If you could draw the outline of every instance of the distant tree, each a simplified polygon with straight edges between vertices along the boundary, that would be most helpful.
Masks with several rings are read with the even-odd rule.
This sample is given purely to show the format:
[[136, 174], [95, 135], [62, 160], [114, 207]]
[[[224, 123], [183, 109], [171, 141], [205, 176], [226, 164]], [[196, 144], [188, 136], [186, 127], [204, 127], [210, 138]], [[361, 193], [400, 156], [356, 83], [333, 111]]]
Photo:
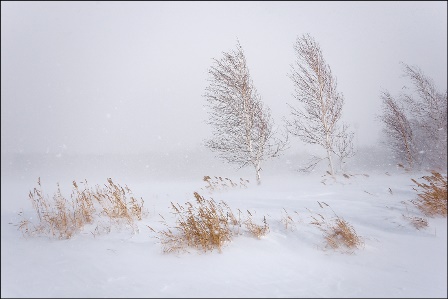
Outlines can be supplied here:
[[219, 153], [219, 157], [230, 163], [238, 164], [240, 168], [251, 165], [255, 168], [257, 184], [261, 183], [261, 163], [267, 159], [278, 156], [285, 147], [287, 142], [287, 137], [283, 139], [277, 138], [273, 128], [274, 122], [271, 116], [269, 108], [264, 106], [250, 76], [243, 50], [238, 40], [236, 49], [228, 53], [224, 52], [221, 59], [213, 59], [214, 65], [209, 69], [210, 79], [205, 95], [209, 109], [209, 123], [214, 128], [213, 137], [204, 144], [212, 150]]
[[385, 133], [388, 138], [388, 143], [398, 157], [406, 161], [409, 168], [412, 169], [414, 164], [415, 156], [415, 145], [413, 141], [413, 134], [410, 121], [406, 115], [403, 107], [398, 104], [397, 100], [392, 97], [388, 91], [382, 91], [381, 98], [383, 102], [383, 112], [381, 116], [381, 119], [385, 125], [384, 130]]
[[[380, 118], [385, 125], [385, 130], [386, 135], [390, 141], [390, 146], [397, 154], [397, 158], [401, 161], [405, 160], [410, 168], [418, 168], [425, 167], [446, 169], [447, 163], [447, 90], [443, 93], [437, 90], [432, 79], [426, 76], [418, 67], [409, 65], [402, 63], [404, 77], [409, 78], [413, 86], [413, 93], [402, 92], [395, 100], [387, 91], [382, 93], [381, 97], [383, 100], [383, 113]], [[405, 86], [403, 90], [410, 90], [410, 88]]]
[[440, 166], [445, 167], [447, 162], [447, 90], [443, 93], [437, 90], [432, 79], [425, 75], [418, 66], [412, 66], [402, 63], [405, 77], [409, 78], [413, 84], [416, 95], [405, 93], [403, 95], [403, 100], [408, 110], [409, 116], [413, 121], [418, 153], [421, 155], [419, 159], [421, 164], [431, 166]]
[[[321, 145], [326, 151], [326, 159], [328, 160], [331, 175], [335, 174], [332, 157], [335, 153], [335, 143], [340, 144], [340, 149], [344, 152], [338, 152], [344, 159], [352, 155], [345, 151], [353, 146], [347, 144], [353, 140], [346, 127], [338, 133], [338, 122], [341, 118], [344, 101], [343, 95], [337, 91], [337, 80], [333, 75], [330, 67], [323, 57], [321, 49], [318, 43], [308, 34], [297, 38], [294, 48], [296, 56], [296, 61], [291, 67], [293, 71], [289, 75], [295, 86], [294, 98], [303, 104], [303, 109], [297, 108], [290, 106], [293, 120], [286, 120], [286, 124], [289, 133], [299, 137], [305, 143]], [[315, 164], [321, 160], [316, 158], [311, 162]], [[344, 141], [347, 145], [343, 145]]]

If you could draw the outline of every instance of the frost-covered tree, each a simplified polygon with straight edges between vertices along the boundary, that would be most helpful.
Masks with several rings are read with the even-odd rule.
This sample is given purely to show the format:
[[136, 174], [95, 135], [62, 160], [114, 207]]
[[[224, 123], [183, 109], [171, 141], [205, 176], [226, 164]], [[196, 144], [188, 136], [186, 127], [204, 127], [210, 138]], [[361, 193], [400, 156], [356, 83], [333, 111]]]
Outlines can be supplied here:
[[[302, 108], [296, 108], [290, 105], [292, 117], [292, 120], [286, 120], [288, 132], [299, 137], [305, 143], [321, 145], [326, 151], [326, 158], [328, 161], [331, 175], [335, 174], [332, 157], [335, 152], [335, 143], [346, 142], [352, 142], [353, 138], [350, 137], [353, 133], [348, 134], [347, 128], [338, 132], [338, 122], [341, 118], [344, 101], [343, 95], [337, 91], [337, 80], [333, 75], [330, 66], [326, 63], [319, 45], [309, 34], [297, 38], [294, 48], [296, 57], [295, 63], [291, 66], [292, 71], [289, 75], [294, 84], [294, 96], [296, 100], [302, 104]], [[349, 157], [345, 152], [341, 154], [345, 158]]]
[[[425, 167], [446, 169], [447, 163], [447, 90], [443, 93], [437, 90], [432, 79], [425, 75], [418, 66], [412, 66], [402, 63], [404, 76], [411, 80], [412, 88], [404, 86], [404, 90], [411, 90], [411, 93], [403, 92], [395, 99], [386, 91], [382, 93], [381, 97], [383, 100], [383, 113], [380, 118], [385, 125], [385, 132], [389, 142], [390, 147], [394, 150], [398, 159], [405, 160], [410, 168], [420, 168]], [[398, 132], [399, 128], [401, 131], [401, 137], [392, 131]], [[391, 125], [395, 124], [396, 130]], [[397, 127], [399, 123], [402, 128]]]
[[385, 126], [383, 130], [388, 138], [388, 142], [397, 157], [407, 162], [407, 166], [412, 170], [415, 159], [415, 146], [411, 124], [404, 110], [403, 106], [398, 103], [396, 99], [392, 97], [388, 91], [382, 91], [381, 98], [383, 102], [383, 111], [381, 118]]
[[404, 71], [404, 76], [411, 80], [414, 88], [414, 94], [404, 93], [403, 98], [410, 117], [413, 121], [415, 129], [414, 130], [416, 142], [416, 150], [418, 150], [420, 163], [427, 166], [438, 166], [446, 167], [447, 159], [447, 90], [443, 93], [437, 90], [432, 79], [425, 75], [418, 66], [412, 66], [402, 63]]
[[278, 156], [285, 147], [287, 139], [280, 139], [275, 136], [274, 123], [268, 107], [264, 106], [251, 78], [242, 47], [238, 40], [236, 49], [229, 52], [223, 52], [222, 59], [213, 59], [213, 64], [209, 70], [209, 84], [206, 88], [205, 96], [209, 110], [209, 118], [208, 123], [213, 127], [213, 137], [205, 142], [206, 146], [212, 150], [219, 153], [219, 157], [230, 163], [237, 164], [240, 168], [251, 165], [255, 168], [257, 184], [261, 182], [261, 163], [269, 158]]

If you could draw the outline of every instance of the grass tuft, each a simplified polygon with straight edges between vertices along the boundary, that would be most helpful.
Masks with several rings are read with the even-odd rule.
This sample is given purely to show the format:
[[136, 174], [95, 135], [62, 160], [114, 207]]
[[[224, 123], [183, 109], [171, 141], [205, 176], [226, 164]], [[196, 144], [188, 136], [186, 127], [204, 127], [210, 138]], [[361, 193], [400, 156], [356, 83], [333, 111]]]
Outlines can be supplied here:
[[243, 223], [246, 228], [248, 233], [260, 239], [263, 236], [269, 233], [269, 226], [265, 217], [263, 217], [262, 224], [254, 224], [252, 212], [247, 211], [247, 220], [241, 221], [241, 211], [239, 208], [237, 217], [228, 205], [224, 201], [216, 202], [213, 198], [207, 199], [202, 196], [197, 192], [193, 192], [195, 201], [191, 202], [187, 202], [183, 205], [171, 202], [171, 209], [176, 219], [176, 223], [174, 227], [169, 225], [164, 217], [159, 214], [162, 219], [161, 223], [167, 228], [158, 232], [148, 225], [150, 231], [157, 234], [156, 238], [161, 242], [163, 253], [182, 252], [188, 251], [187, 248], [193, 248], [205, 252], [217, 249], [221, 254], [223, 246], [227, 243], [232, 241], [234, 237], [242, 234], [240, 230]]
[[246, 221], [244, 222], [245, 226], [251, 235], [255, 236], [257, 239], [261, 239], [262, 236], [264, 236], [269, 233], [270, 229], [265, 216], [263, 216], [263, 221], [262, 219], [263, 224], [257, 224], [253, 222], [252, 218], [252, 214], [248, 211], [248, 217]]
[[[280, 220], [281, 224], [285, 227], [285, 230], [291, 229], [289, 230], [294, 231], [294, 228], [296, 228], [296, 225], [294, 220], [293, 219], [286, 210], [287, 209], [283, 208], [282, 215], [281, 219]], [[293, 211], [298, 215], [299, 215], [297, 211]], [[284, 210], [284, 214], [283, 212]]]
[[198, 193], [194, 192], [195, 204], [188, 202], [183, 206], [171, 202], [171, 209], [176, 218], [176, 225], [174, 228], [168, 226], [164, 217], [160, 215], [163, 219], [162, 223], [168, 228], [159, 232], [159, 239], [161, 242], [165, 253], [181, 251], [185, 251], [187, 247], [195, 248], [205, 252], [217, 249], [221, 252], [222, 247], [226, 242], [230, 241], [235, 233], [235, 227], [240, 224], [227, 204], [222, 201], [218, 203], [211, 199], [206, 199]]
[[409, 221], [417, 230], [423, 229], [428, 227], [428, 222], [426, 218], [424, 218], [416, 216], [408, 216], [403, 214], [403, 217]]
[[[326, 246], [336, 250], [337, 249], [344, 249], [350, 252], [354, 249], [358, 249], [364, 245], [364, 242], [360, 236], [358, 236], [354, 228], [351, 224], [341, 217], [339, 217], [332, 209], [334, 217], [328, 220], [321, 214], [317, 212], [316, 216], [310, 216], [314, 220], [310, 223], [316, 226], [322, 231], [323, 231], [326, 244]], [[330, 207], [326, 202], [318, 203], [321, 208]]]
[[[124, 188], [117, 184], [113, 183], [112, 179], [108, 179], [109, 184], [102, 188], [97, 185], [95, 189], [88, 187], [87, 180], [80, 183], [85, 186], [81, 188], [76, 181], [72, 181], [73, 189], [69, 201], [62, 193], [58, 182], [57, 189], [52, 199], [44, 195], [40, 178], [38, 178], [37, 185], [39, 185], [29, 192], [29, 198], [37, 215], [38, 223], [34, 225], [29, 219], [24, 219], [19, 222], [18, 227], [26, 237], [41, 234], [60, 239], [69, 239], [75, 234], [81, 231], [85, 225], [94, 223], [99, 210], [99, 215], [106, 215], [109, 219], [120, 225], [122, 219], [135, 230], [136, 226], [133, 220], [141, 220], [144, 214], [143, 209], [144, 199], [138, 200], [132, 195], [131, 191], [126, 185]], [[110, 232], [110, 228], [99, 222], [92, 234], [95, 236], [103, 232]], [[19, 213], [19, 216], [24, 217], [23, 213]]]
[[440, 216], [447, 217], [447, 176], [442, 176], [439, 172], [432, 171], [430, 176], [425, 176], [421, 177], [428, 183], [422, 183], [418, 182], [414, 179], [410, 179], [421, 189], [419, 190], [412, 188], [418, 192], [418, 199], [410, 201], [415, 205], [427, 216], [432, 217], [436, 216]]

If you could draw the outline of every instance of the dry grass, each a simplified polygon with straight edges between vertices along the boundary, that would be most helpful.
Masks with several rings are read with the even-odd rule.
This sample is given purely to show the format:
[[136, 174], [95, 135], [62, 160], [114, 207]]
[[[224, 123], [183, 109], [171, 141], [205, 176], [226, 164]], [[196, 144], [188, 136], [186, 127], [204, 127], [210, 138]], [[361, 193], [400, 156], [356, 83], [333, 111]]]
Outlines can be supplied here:
[[238, 217], [236, 217], [229, 206], [223, 201], [217, 202], [212, 199], [206, 199], [198, 193], [194, 191], [195, 203], [187, 202], [183, 205], [171, 203], [171, 208], [176, 220], [176, 224], [174, 227], [169, 225], [164, 217], [159, 214], [166, 229], [157, 232], [149, 226], [148, 227], [151, 231], [157, 234], [156, 238], [159, 239], [164, 253], [181, 252], [187, 251], [187, 248], [193, 248], [204, 252], [216, 250], [222, 253], [222, 248], [227, 242], [231, 242], [234, 236], [241, 235], [240, 229], [243, 223], [246, 228], [248, 233], [259, 239], [269, 232], [269, 226], [265, 217], [263, 217], [262, 224], [255, 224], [252, 218], [252, 213], [247, 211], [248, 215], [245, 221], [241, 221], [241, 212], [238, 208]]
[[[406, 210], [406, 214], [402, 213], [403, 218], [407, 220], [412, 226], [418, 230], [426, 228], [429, 226], [428, 220], [425, 218], [411, 215], [410, 211], [408, 209], [409, 202], [404, 201], [400, 202], [405, 205]], [[415, 205], [412, 206], [415, 207]]]
[[[108, 179], [109, 184], [102, 188], [98, 186], [94, 189], [89, 188], [86, 180], [81, 183], [85, 185], [81, 189], [77, 182], [73, 181], [73, 190], [69, 200], [62, 195], [59, 184], [57, 184], [57, 190], [52, 199], [44, 195], [40, 179], [39, 177], [37, 182], [38, 186], [29, 192], [29, 198], [33, 207], [37, 214], [38, 223], [36, 225], [27, 219], [23, 219], [17, 226], [25, 236], [33, 236], [39, 234], [46, 235], [60, 239], [68, 239], [83, 229], [86, 224], [93, 224], [98, 209], [101, 215], [105, 215], [111, 220], [120, 223], [118, 220], [123, 220], [135, 230], [134, 220], [141, 220], [143, 213], [143, 198], [139, 201], [134, 198], [130, 189], [126, 185], [124, 189], [119, 185]], [[97, 226], [93, 236], [99, 234], [101, 226]], [[106, 227], [101, 231], [108, 231]], [[24, 217], [22, 212], [18, 215]], [[110, 232], [110, 225], [108, 229]]]
[[[283, 208], [282, 215], [280, 220], [281, 224], [285, 227], [285, 230], [291, 229], [289, 230], [293, 231], [296, 227], [295, 221], [293, 219], [286, 210], [287, 209]], [[298, 215], [299, 215], [297, 211], [293, 211]], [[284, 214], [283, 212], [284, 210]]]
[[428, 183], [422, 183], [418, 182], [414, 179], [410, 179], [420, 188], [420, 190], [414, 189], [418, 192], [418, 199], [411, 202], [417, 206], [425, 215], [430, 217], [439, 216], [447, 217], [447, 177], [442, 176], [440, 173], [433, 171], [431, 176], [425, 176], [421, 177]]
[[415, 216], [408, 216], [403, 214], [403, 217], [406, 219], [418, 230], [429, 227], [428, 226], [428, 222], [426, 218], [419, 217]]
[[234, 188], [247, 188], [247, 185], [250, 181], [245, 179], [241, 178], [240, 178], [238, 182], [234, 182], [230, 179], [226, 177], [225, 178], [214, 176], [213, 178], [209, 176], [204, 176], [203, 181], [204, 181], [208, 184], [204, 187], [210, 192], [219, 191], [229, 190], [227, 189]]
[[[322, 232], [323, 230], [326, 246], [336, 250], [337, 249], [341, 249], [347, 252], [351, 253], [353, 249], [357, 249], [361, 248], [364, 244], [362, 237], [358, 236], [353, 226], [345, 220], [338, 216], [332, 209], [334, 216], [332, 219], [328, 220], [325, 217], [318, 213], [316, 215], [318, 216], [311, 216], [313, 220], [310, 224], [316, 225]], [[329, 207], [329, 205], [324, 202], [317, 202], [322, 209], [325, 206]]]
[[244, 221], [245, 226], [250, 234], [254, 236], [258, 239], [261, 239], [262, 236], [264, 236], [269, 233], [270, 229], [265, 216], [263, 216], [263, 221], [262, 219], [263, 224], [257, 224], [253, 222], [252, 217], [252, 213], [248, 212], [247, 210], [248, 216], [248, 217], [246, 221]]
[[208, 200], [195, 191], [194, 196], [196, 200], [196, 206], [189, 202], [182, 206], [171, 202], [171, 207], [176, 218], [176, 226], [173, 228], [168, 225], [164, 217], [160, 215], [163, 219], [162, 223], [168, 228], [159, 232], [159, 240], [161, 241], [164, 253], [183, 251], [188, 247], [196, 248], [205, 252], [217, 249], [221, 252], [221, 249], [225, 242], [230, 241], [235, 233], [235, 229], [240, 223], [226, 203], [222, 201], [218, 203], [212, 199]]
[[62, 195], [59, 184], [57, 184], [57, 190], [52, 199], [44, 195], [40, 179], [38, 177], [38, 187], [29, 192], [29, 199], [31, 200], [33, 207], [37, 214], [38, 224], [34, 224], [30, 221], [26, 219], [22, 220], [19, 224], [19, 228], [25, 236], [32, 236], [38, 234], [45, 234], [60, 239], [68, 239], [81, 230], [85, 224], [91, 223], [93, 219], [92, 214], [94, 211], [93, 205], [89, 198], [80, 193], [81, 196], [75, 198], [75, 200], [69, 201]]
[[144, 215], [143, 209], [144, 201], [141, 197], [139, 201], [133, 196], [132, 192], [126, 184], [124, 187], [113, 182], [111, 178], [107, 178], [108, 184], [101, 188], [97, 186], [95, 191], [90, 194], [93, 198], [95, 198], [102, 208], [101, 214], [105, 215], [116, 224], [125, 223], [135, 231], [137, 228], [134, 222], [136, 220], [141, 220]]

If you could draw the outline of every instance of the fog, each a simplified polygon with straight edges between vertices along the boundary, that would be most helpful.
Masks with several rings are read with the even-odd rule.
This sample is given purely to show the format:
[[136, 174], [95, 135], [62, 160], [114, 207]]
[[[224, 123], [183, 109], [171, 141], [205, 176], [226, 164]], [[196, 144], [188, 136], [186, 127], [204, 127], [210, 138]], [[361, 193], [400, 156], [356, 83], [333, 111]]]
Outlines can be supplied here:
[[[56, 158], [73, 155], [99, 155], [116, 154], [151, 155], [151, 159], [174, 154], [184, 158], [194, 152], [213, 161], [212, 156], [202, 143], [212, 132], [207, 123], [204, 93], [212, 60], [235, 48], [238, 39], [244, 49], [251, 75], [264, 103], [269, 106], [278, 126], [283, 126], [282, 118], [290, 113], [287, 103], [294, 105], [293, 84], [287, 75], [294, 60], [293, 44], [298, 36], [308, 33], [320, 44], [325, 58], [338, 80], [338, 90], [344, 94], [343, 120], [355, 128], [357, 148], [377, 145], [381, 138], [381, 125], [376, 118], [380, 111], [380, 91], [386, 89], [396, 95], [404, 86], [400, 61], [420, 67], [442, 91], [446, 89], [447, 75], [447, 2], [435, 2], [15, 2], [1, 1], [1, 142], [2, 164], [7, 155], [44, 154]], [[303, 151], [307, 146], [295, 140], [289, 154]], [[151, 169], [147, 161], [140, 161], [142, 167]]]

